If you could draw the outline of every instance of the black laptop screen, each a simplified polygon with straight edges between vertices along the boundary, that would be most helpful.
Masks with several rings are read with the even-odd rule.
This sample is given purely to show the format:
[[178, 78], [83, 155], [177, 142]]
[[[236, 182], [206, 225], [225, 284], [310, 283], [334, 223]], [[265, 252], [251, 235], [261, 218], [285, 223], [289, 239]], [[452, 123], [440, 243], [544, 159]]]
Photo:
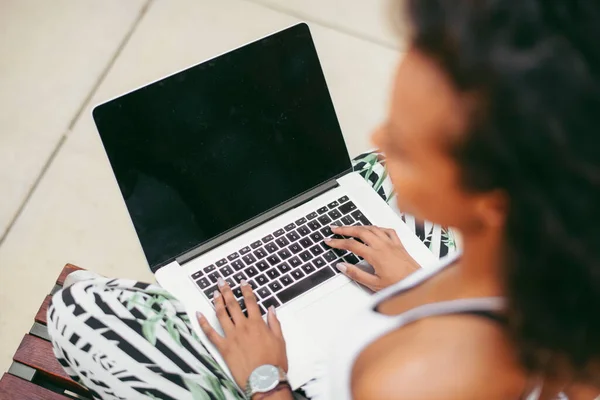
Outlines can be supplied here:
[[93, 114], [97, 127], [147, 259], [153, 269], [172, 260], [177, 256], [350, 169], [349, 157], [313, 43], [307, 25], [300, 24], [191, 68], [96, 107]]

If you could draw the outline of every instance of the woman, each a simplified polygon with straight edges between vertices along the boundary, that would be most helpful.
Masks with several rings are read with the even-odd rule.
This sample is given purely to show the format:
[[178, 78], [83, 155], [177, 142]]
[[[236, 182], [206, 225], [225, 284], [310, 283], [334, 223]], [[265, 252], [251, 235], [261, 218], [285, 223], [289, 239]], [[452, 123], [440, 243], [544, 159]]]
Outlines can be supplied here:
[[[446, 258], [438, 268], [418, 271], [404, 279], [415, 267], [392, 230], [374, 227], [337, 227], [333, 232], [363, 240], [329, 240], [330, 247], [347, 249], [365, 258], [376, 270], [371, 276], [348, 264], [338, 265], [345, 274], [377, 291], [370, 308], [361, 311], [340, 336], [321, 376], [307, 388], [316, 396], [331, 399], [550, 399], [565, 391], [571, 399], [592, 399], [600, 393], [600, 245], [600, 234], [596, 226], [600, 216], [600, 111], [599, 49], [594, 45], [600, 31], [600, 3], [582, 0], [484, 0], [480, 1], [414, 0], [407, 2], [412, 29], [411, 46], [397, 71], [388, 119], [372, 139], [385, 155], [400, 209], [422, 219], [457, 228], [462, 234], [464, 251], [457, 257]], [[65, 325], [89, 308], [107, 309], [107, 301], [139, 307], [131, 284], [128, 291], [116, 281], [98, 280], [78, 283], [55, 297], [49, 312], [49, 326], [57, 355], [71, 374], [93, 388], [99, 398], [128, 398], [144, 394], [151, 398], [237, 398], [236, 390], [195, 342], [176, 301], [150, 287], [136, 285], [162, 322], [167, 314], [165, 329], [174, 332], [187, 358], [162, 345], [151, 357], [117, 340], [116, 346], [131, 356], [117, 360], [111, 347], [97, 343], [97, 331], [107, 340], [114, 339], [112, 324], [124, 324], [148, 332], [148, 317], [142, 313], [135, 322], [125, 317], [93, 321], [97, 328], [86, 332], [92, 355], [71, 357], [72, 345], [81, 339], [65, 334]], [[254, 369], [267, 363], [287, 369], [285, 344], [274, 310], [269, 310], [266, 326], [255, 306], [254, 296], [248, 285], [243, 288], [249, 316], [243, 316], [227, 285], [223, 282], [214, 300], [225, 337], [220, 337], [200, 314], [201, 327], [220, 351], [242, 389]], [[287, 400], [293, 396], [285, 384], [258, 396], [254, 399]], [[119, 393], [104, 381], [103, 370], [122, 385]], [[161, 391], [162, 379], [174, 384], [172, 392]], [[172, 360], [176, 367], [158, 366], [156, 359]], [[90, 376], [88, 365], [107, 364]], [[135, 345], [151, 347], [157, 338], [147, 334], [148, 342]], [[190, 368], [192, 355], [198, 360], [198, 367]], [[152, 383], [145, 377], [157, 375]]]

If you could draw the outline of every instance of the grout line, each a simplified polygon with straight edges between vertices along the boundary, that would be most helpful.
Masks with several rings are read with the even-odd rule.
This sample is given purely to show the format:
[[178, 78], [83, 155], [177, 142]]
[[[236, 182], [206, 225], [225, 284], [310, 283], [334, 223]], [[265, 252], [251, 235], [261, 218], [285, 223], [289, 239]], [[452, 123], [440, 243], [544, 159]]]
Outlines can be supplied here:
[[81, 106], [77, 111], [69, 124], [67, 131], [63, 134], [44, 165], [40, 173], [29, 190], [17, 211], [0, 238], [0, 247], [8, 235], [23, 212], [37, 188], [49, 169], [54, 160], [62, 148], [66, 141], [75, 124], [84, 111], [113, 66], [132, 36], [140, 22], [147, 12], [154, 0], [147, 0], [131, 27], [122, 40], [117, 49], [109, 61], [83, 102]]
[[394, 45], [375, 37], [359, 33], [341, 25], [333, 24], [322, 19], [315, 18], [302, 13], [286, 9], [285, 8], [270, 4], [260, 0], [243, 0], [258, 5], [276, 12], [285, 14], [294, 17], [303, 21], [314, 23], [322, 26], [356, 38], [365, 41], [396, 51], [402, 51], [402, 44]]
[[66, 133], [61, 136], [59, 141], [50, 155], [43, 167], [42, 170], [29, 190], [25, 198], [4, 232], [0, 240], [0, 247], [8, 235], [12, 229], [18, 219], [21, 215], [36, 189], [48, 170], [50, 166], [58, 154], [60, 150], [66, 141], [67, 137]]
[[142, 19], [146, 14], [150, 6], [154, 0], [147, 0], [147, 1], [142, 8], [133, 24], [122, 40], [117, 49], [103, 70], [90, 91], [84, 100], [81, 106], [75, 114], [68, 127], [68, 130], [71, 131], [76, 123], [87, 107], [100, 86], [103, 82], [114, 65], [117, 59], [125, 48]]

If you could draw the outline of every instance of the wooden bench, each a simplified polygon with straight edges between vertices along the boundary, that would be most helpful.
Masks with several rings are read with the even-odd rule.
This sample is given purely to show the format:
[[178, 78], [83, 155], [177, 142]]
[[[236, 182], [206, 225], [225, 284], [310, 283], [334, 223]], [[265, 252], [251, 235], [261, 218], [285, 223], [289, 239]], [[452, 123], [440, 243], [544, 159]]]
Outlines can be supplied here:
[[7, 373], [4, 373], [0, 379], [0, 400], [57, 400], [88, 399], [92, 398], [87, 389], [70, 379], [56, 359], [53, 353], [46, 325], [46, 312], [52, 295], [61, 289], [67, 276], [72, 272], [82, 269], [68, 263], [60, 274], [52, 291], [44, 300], [35, 317], [31, 330], [24, 337], [13, 357], [13, 362]]

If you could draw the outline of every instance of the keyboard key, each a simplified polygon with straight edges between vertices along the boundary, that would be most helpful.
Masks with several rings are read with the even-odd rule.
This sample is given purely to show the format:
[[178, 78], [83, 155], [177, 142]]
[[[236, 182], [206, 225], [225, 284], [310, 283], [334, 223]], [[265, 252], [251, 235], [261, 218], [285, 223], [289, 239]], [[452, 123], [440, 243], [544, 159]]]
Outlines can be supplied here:
[[322, 248], [326, 251], [330, 249], [331, 247], [325, 242], [323, 241], [319, 243]]
[[266, 287], [261, 287], [263, 288], [259, 288], [256, 292], [258, 298], [260, 299], [264, 299], [270, 296], [271, 294], [270, 290]]
[[306, 262], [307, 261], [311, 260], [313, 258], [312, 254], [308, 251], [305, 251], [299, 254], [299, 255], [302, 260]]
[[323, 253], [324, 251], [322, 247], [318, 245], [316, 245], [312, 247], [311, 246], [310, 251], [316, 256]]
[[217, 281], [221, 276], [218, 271], [211, 272], [208, 276], [210, 279], [212, 283], [216, 283]]
[[319, 257], [316, 258], [312, 260], [313, 265], [317, 268], [321, 268], [327, 265], [327, 264], [323, 258]]
[[228, 276], [233, 274], [233, 272], [234, 272], [230, 266], [224, 266], [219, 270], [223, 275], [224, 277], [228, 277]]
[[326, 213], [328, 210], [329, 209], [326, 206], [319, 208], [317, 211], [317, 213], [320, 215]]
[[279, 257], [283, 260], [287, 259], [288, 258], [292, 255], [289, 250], [285, 249], [283, 249], [277, 253]]
[[326, 226], [319, 230], [324, 237], [328, 237], [333, 235], [333, 232], [332, 232], [330, 227], [328, 226]]
[[281, 275], [277, 269], [276, 268], [272, 268], [266, 273], [268, 277], [272, 278], [270, 279], [275, 279], [279, 277]]
[[276, 231], [275, 231], [273, 235], [276, 237], [278, 237], [284, 234], [285, 233], [284, 229], [280, 229]]
[[282, 248], [286, 246], [290, 243], [285, 237], [281, 237], [276, 240], [277, 245], [278, 244], [280, 248]]
[[277, 255], [273, 255], [269, 257], [268, 256], [267, 260], [272, 266], [277, 264], [281, 262], [281, 260]]
[[309, 220], [311, 220], [317, 217], [319, 215], [315, 212], [313, 212], [309, 214], [305, 217]]
[[304, 218], [301, 218], [295, 221], [295, 224], [298, 226], [300, 226], [306, 223], [307, 221], [307, 219], [303, 217]]
[[274, 239], [273, 235], [268, 235], [263, 238], [262, 237], [262, 242], [266, 244], [267, 243], [273, 240]]
[[225, 282], [227, 282], [230, 287], [232, 287], [236, 286], [236, 285], [235, 281], [231, 278], [227, 278], [226, 277]]
[[291, 232], [286, 235], [286, 237], [292, 242], [294, 242], [300, 238], [300, 236], [294, 231]]
[[252, 249], [255, 249], [261, 246], [262, 244], [262, 242], [260, 240], [255, 242], [250, 245]]
[[256, 260], [256, 258], [251, 254], [249, 254], [243, 257], [242, 258], [242, 259], [245, 263], [249, 265], [255, 262]]
[[291, 271], [291, 267], [285, 262], [280, 264], [276, 267], [282, 272], [280, 273], [285, 273]]
[[332, 250], [338, 257], [342, 257], [348, 253], [346, 250], [340, 249], [332, 249]]
[[335, 209], [338, 205], [339, 207], [339, 203], [336, 201], [333, 202], [328, 204], [328, 208], [331, 209]]
[[218, 286], [216, 285], [214, 285], [208, 289], [204, 290], [204, 294], [205, 294], [207, 298], [212, 300], [213, 298], [213, 293], [216, 291], [218, 291]]
[[313, 232], [310, 236], [311, 239], [316, 243], [322, 240], [323, 240], [323, 236], [318, 232]]
[[227, 262], [226, 258], [222, 259], [216, 262], [216, 266], [219, 267], [220, 267], [226, 264]]
[[245, 266], [245, 264], [241, 261], [243, 260], [236, 260], [232, 262], [231, 265], [234, 269], [235, 271], [239, 271], [243, 269]]
[[214, 264], [212, 264], [204, 268], [204, 272], [207, 273], [209, 273], [215, 270], [216, 268]]
[[280, 306], [281, 305], [279, 301], [273, 297], [263, 301], [262, 304], [267, 310], [272, 306], [276, 308]]
[[201, 271], [195, 272], [197, 273], [192, 274], [192, 278], [194, 279], [198, 279], [199, 278], [204, 274], [203, 271], [199, 270]]
[[312, 231], [318, 230], [321, 226], [316, 220], [312, 220], [314, 221], [310, 221], [307, 225]]
[[262, 260], [255, 264], [255, 267], [258, 268], [259, 271], [263, 272], [270, 268], [269, 264], [266, 261]]
[[329, 268], [324, 268], [319, 270], [313, 274], [294, 284], [288, 287], [279, 293], [277, 297], [282, 303], [286, 303], [309, 290], [335, 276], [335, 273]]
[[238, 251], [242, 255], [244, 255], [250, 252], [250, 247], [247, 246]]
[[342, 218], [341, 217], [341, 222], [345, 225], [350, 226], [354, 224], [355, 222], [355, 220], [349, 215], [347, 215]]
[[346, 196], [344, 196], [340, 198], [339, 197], [338, 202], [341, 204], [346, 202], [350, 199]]
[[295, 255], [301, 251], [302, 251], [302, 247], [297, 243], [293, 243], [289, 248]]
[[232, 261], [238, 258], [239, 256], [239, 254], [237, 252], [232, 254], [227, 257], [230, 261]]
[[239, 284], [243, 279], [246, 279], [246, 276], [242, 273], [244, 272], [237, 272], [233, 277], [234, 281]]
[[315, 271], [316, 270], [314, 266], [310, 263], [308, 263], [302, 266], [302, 270], [307, 274], [309, 274]]
[[291, 274], [296, 280], [300, 280], [301, 279], [305, 276], [301, 269], [297, 269], [293, 271], [292, 270]]
[[333, 251], [327, 251], [323, 256], [326, 261], [329, 262], [335, 261], [338, 257]]
[[343, 216], [342, 215], [338, 210], [333, 210], [329, 212], [328, 215], [333, 220], [335, 220]]
[[285, 286], [288, 286], [294, 282], [292, 278], [288, 275], [285, 275], [280, 278], [280, 282]]
[[204, 289], [208, 287], [210, 284], [209, 280], [205, 277], [196, 281], [196, 283], [199, 287], [200, 289]]
[[261, 305], [258, 306], [262, 317], [263, 316], [266, 314], [265, 308]]
[[301, 244], [303, 248], [307, 248], [309, 247], [314, 243], [309, 239], [311, 238], [302, 238], [299, 242], [300, 246]]
[[327, 215], [323, 215], [319, 217], [318, 220], [322, 225], [327, 225], [331, 224], [332, 220], [332, 219], [327, 216]]
[[351, 214], [355, 219], [359, 221], [364, 225], [372, 225], [370, 221], [364, 216], [360, 210], [359, 210], [352, 212], [352, 214]]
[[241, 290], [241, 287], [237, 286], [239, 287], [235, 287], [232, 291], [234, 295], [237, 299], [243, 298], [243, 294]]
[[289, 260], [290, 265], [295, 268], [302, 264], [301, 260], [297, 257], [294, 257]]
[[258, 275], [259, 271], [254, 267], [252, 266], [245, 269], [245, 271], [246, 275], [250, 278], [254, 277], [254, 276]]
[[256, 290], [258, 286], [257, 285], [253, 280], [251, 280], [247, 282], [248, 284], [252, 289], [254, 291]]
[[350, 253], [346, 255], [345, 254], [344, 259], [345, 261], [351, 264], [356, 264], [360, 262], [360, 260], [353, 254]]
[[260, 248], [253, 253], [256, 258], [260, 260], [261, 259], [267, 256], [267, 252], [264, 249]]
[[356, 209], [356, 205], [352, 202], [351, 201], [341, 205], [338, 209], [341, 212], [345, 215], [352, 211]]
[[255, 280], [256, 282], [259, 287], [264, 285], [268, 282], [268, 278], [263, 274], [260, 275], [255, 278]]
[[277, 245], [273, 242], [266, 244], [265, 247], [269, 253], [273, 253], [277, 251], [279, 249]]
[[247, 312], [245, 302], [245, 301], [243, 298], [238, 300], [238, 304], [239, 304], [242, 311], [247, 317]]
[[289, 232], [295, 228], [296, 227], [294, 223], [291, 223], [287, 225], [284, 228], [287, 232]]
[[268, 284], [268, 285], [270, 289], [274, 292], [276, 292], [282, 289], [282, 285], [277, 281], [274, 281]]
[[301, 236], [307, 236], [312, 231], [305, 225], [304, 225], [297, 229], [297, 231], [300, 235]]

